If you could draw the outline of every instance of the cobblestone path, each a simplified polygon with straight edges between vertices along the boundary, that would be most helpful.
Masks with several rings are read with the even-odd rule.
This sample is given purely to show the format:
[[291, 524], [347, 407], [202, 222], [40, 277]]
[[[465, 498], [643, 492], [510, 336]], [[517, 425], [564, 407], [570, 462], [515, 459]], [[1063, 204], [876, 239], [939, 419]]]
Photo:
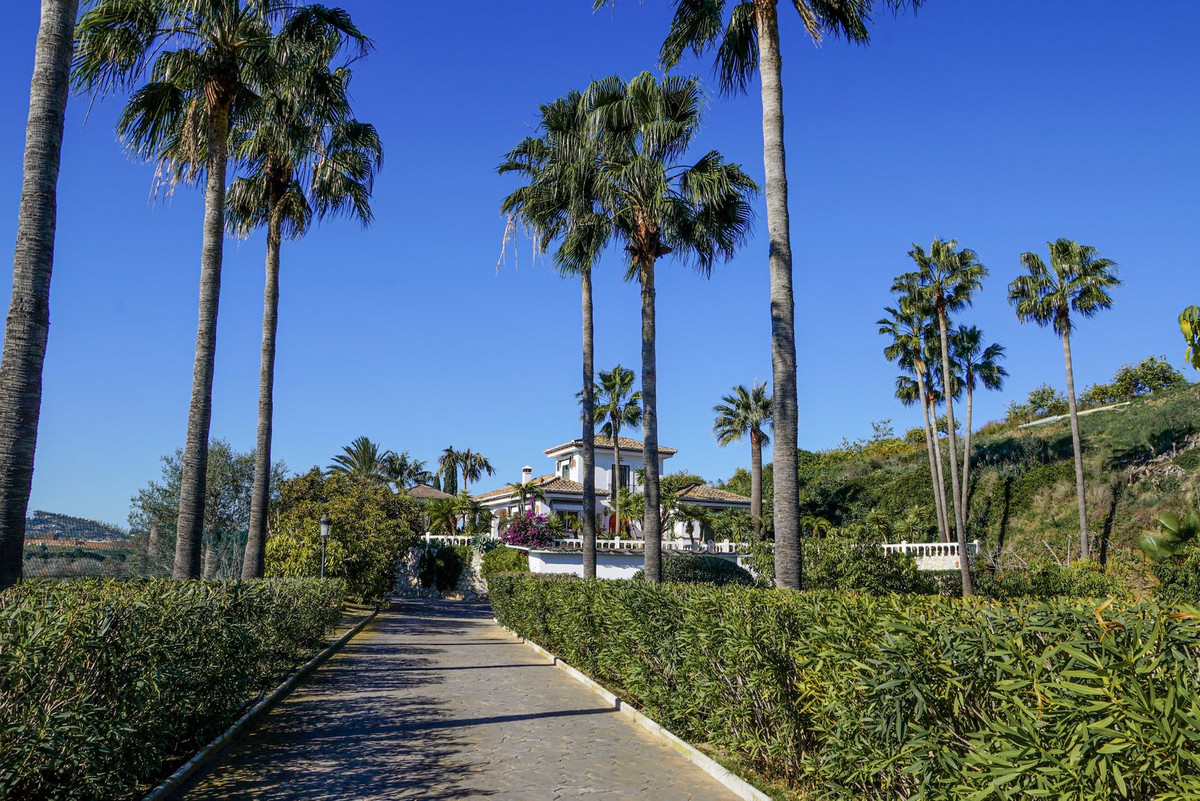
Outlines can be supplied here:
[[245, 732], [176, 796], [185, 799], [451, 799], [482, 798], [528, 801], [592, 796], [599, 799], [709, 799], [724, 801], [735, 796], [688, 761], [659, 742], [493, 623], [486, 605], [428, 600], [407, 600], [378, 618], [295, 689], [289, 697]]

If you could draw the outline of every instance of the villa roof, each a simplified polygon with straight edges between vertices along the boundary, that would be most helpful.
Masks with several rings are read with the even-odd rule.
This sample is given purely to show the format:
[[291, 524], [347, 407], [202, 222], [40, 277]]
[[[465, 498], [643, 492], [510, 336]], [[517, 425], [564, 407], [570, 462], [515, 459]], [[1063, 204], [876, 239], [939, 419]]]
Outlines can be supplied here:
[[[540, 487], [543, 492], [552, 494], [582, 495], [583, 489], [580, 483], [561, 478], [558, 474], [547, 474], [530, 480], [529, 484]], [[512, 488], [507, 486], [490, 492], [475, 496], [474, 500], [481, 501], [497, 500], [510, 497], [515, 497], [518, 493]]]
[[680, 499], [686, 501], [707, 501], [727, 503], [750, 504], [749, 498], [718, 488], [703, 484], [698, 484], [685, 489], [680, 495]]
[[444, 499], [454, 497], [448, 494], [428, 485], [423, 484], [419, 484], [405, 490], [405, 492], [409, 497], [417, 499]]
[[[625, 437], [617, 437], [618, 446], [621, 450], [642, 451], [644, 445], [643, 441]], [[582, 437], [545, 450], [548, 455], [565, 449], [582, 447], [583, 443]], [[613, 442], [610, 437], [596, 436], [594, 442], [596, 448], [613, 448]], [[668, 456], [676, 454], [678, 450], [660, 445], [658, 449], [660, 456]]]

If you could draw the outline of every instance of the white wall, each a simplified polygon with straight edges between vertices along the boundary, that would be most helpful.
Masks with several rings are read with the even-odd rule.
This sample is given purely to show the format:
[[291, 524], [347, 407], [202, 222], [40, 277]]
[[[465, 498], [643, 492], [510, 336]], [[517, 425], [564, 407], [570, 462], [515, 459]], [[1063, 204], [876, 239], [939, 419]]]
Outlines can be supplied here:
[[[529, 564], [531, 573], [562, 574], [583, 576], [582, 553], [577, 551], [529, 551]], [[629, 579], [642, 569], [644, 562], [644, 552], [613, 552], [599, 551], [597, 555], [597, 579]], [[713, 554], [717, 557], [740, 564], [738, 555], [728, 554]]]

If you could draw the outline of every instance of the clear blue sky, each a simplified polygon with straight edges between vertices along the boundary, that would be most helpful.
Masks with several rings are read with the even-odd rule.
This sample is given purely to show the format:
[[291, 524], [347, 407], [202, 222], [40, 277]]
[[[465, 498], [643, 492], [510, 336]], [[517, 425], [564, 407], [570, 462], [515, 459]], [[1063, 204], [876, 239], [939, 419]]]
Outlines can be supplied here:
[[[784, 13], [784, 81], [798, 308], [801, 445], [816, 449], [870, 433], [870, 421], [889, 417], [900, 432], [919, 420], [891, 398], [895, 369], [883, 360], [874, 324], [911, 243], [950, 236], [977, 250], [992, 274], [967, 320], [1009, 347], [1009, 387], [977, 401], [978, 422], [1000, 417], [1006, 402], [1042, 382], [1063, 383], [1061, 350], [1050, 332], [1017, 324], [1004, 290], [1019, 268], [1018, 254], [1062, 235], [1095, 245], [1123, 268], [1115, 309], [1080, 326], [1074, 345], [1078, 383], [1105, 381], [1121, 364], [1158, 353], [1183, 366], [1175, 315], [1195, 297], [1200, 60], [1195, 49], [1200, 3], [1145, 4], [1135, 14], [1113, 0], [1017, 0], [989, 4], [930, 0], [918, 18], [879, 19], [869, 49], [831, 41], [818, 50], [805, 40], [794, 14]], [[516, 480], [522, 465], [548, 468], [542, 449], [577, 435], [578, 287], [531, 260], [527, 243], [497, 271], [503, 224], [497, 205], [513, 185], [493, 173], [500, 158], [535, 122], [537, 106], [598, 77], [652, 69], [670, 11], [667, 0], [624, 1], [615, 12], [591, 13], [589, 0], [458, 3], [452, 20], [438, 4], [342, 0], [378, 48], [355, 72], [356, 113], [379, 126], [388, 156], [376, 188], [374, 228], [333, 223], [284, 248], [274, 453], [296, 471], [321, 464], [360, 433], [431, 462], [446, 444], [482, 451], [499, 471], [487, 484]], [[131, 494], [159, 473], [159, 457], [182, 445], [190, 389], [198, 288], [201, 199], [190, 187], [153, 200], [153, 167], [128, 161], [112, 135], [120, 97], [95, 104], [74, 96], [68, 110], [44, 399], [31, 507], [124, 523]], [[668, 464], [718, 480], [748, 462], [748, 446], [721, 450], [711, 436], [711, 407], [730, 386], [770, 377], [765, 225], [761, 203], [756, 235], [739, 257], [706, 281], [669, 262], [659, 272], [660, 441], [680, 451]], [[248, 451], [254, 442], [264, 242], [260, 236], [227, 242], [211, 432]], [[8, 111], [0, 125], [0, 241], [13, 243], [37, 3], [14, 3], [0, 36], [1, 100]], [[638, 296], [614, 254], [598, 271], [596, 297], [597, 366], [638, 365]], [[697, 152], [714, 146], [762, 179], [760, 109], [756, 86], [748, 98], [712, 98]], [[712, 86], [709, 60], [684, 64]]]

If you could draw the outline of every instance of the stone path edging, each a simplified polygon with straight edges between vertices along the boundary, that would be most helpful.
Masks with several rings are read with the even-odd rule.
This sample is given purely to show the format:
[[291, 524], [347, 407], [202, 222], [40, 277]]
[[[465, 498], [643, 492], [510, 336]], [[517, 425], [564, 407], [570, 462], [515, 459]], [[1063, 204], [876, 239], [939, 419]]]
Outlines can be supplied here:
[[771, 801], [770, 797], [711, 758], [654, 721], [631, 705], [623, 701], [613, 693], [536, 643], [510, 630], [494, 617], [493, 621], [505, 631], [519, 639], [537, 653], [550, 660], [554, 666], [561, 670], [613, 706], [614, 710], [629, 718], [662, 742], [679, 753], [744, 801]]
[[181, 786], [204, 764], [222, 750], [229, 741], [293, 690], [298, 682], [340, 649], [378, 615], [378, 607], [357, 624], [294, 672], [270, 693], [245, 713], [224, 732], [214, 739], [160, 784], [143, 797], [141, 801], [164, 801]]

